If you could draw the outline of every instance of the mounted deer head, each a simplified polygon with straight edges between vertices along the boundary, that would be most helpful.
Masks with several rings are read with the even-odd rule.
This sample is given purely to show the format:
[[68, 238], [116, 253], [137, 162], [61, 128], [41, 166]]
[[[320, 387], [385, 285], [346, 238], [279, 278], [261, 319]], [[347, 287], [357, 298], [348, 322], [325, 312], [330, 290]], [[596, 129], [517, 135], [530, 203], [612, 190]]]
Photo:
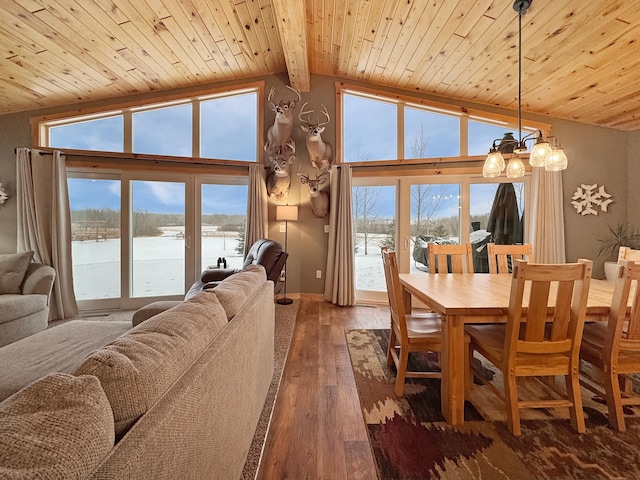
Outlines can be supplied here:
[[321, 190], [320, 187], [326, 183], [325, 173], [317, 175], [315, 179], [310, 179], [308, 175], [302, 173], [298, 173], [301, 184], [305, 185], [309, 188], [310, 203], [312, 211], [316, 217], [322, 218], [328, 215], [329, 211], [329, 196], [327, 192]]
[[[323, 140], [321, 135], [325, 130], [325, 125], [330, 124], [330, 117], [326, 107], [322, 104], [322, 112], [326, 118], [326, 122], [320, 122], [319, 117], [315, 124], [311, 122], [310, 115], [315, 110], [303, 111], [308, 102], [304, 102], [298, 117], [301, 123], [301, 128], [306, 134], [306, 143], [311, 163], [316, 169], [330, 171], [333, 162], [332, 155], [332, 149], [331, 145]], [[306, 120], [301, 117], [305, 114], [308, 116]]]
[[285, 150], [281, 153], [269, 156], [269, 160], [273, 165], [273, 170], [270, 171], [266, 180], [268, 197], [280, 200], [287, 197], [289, 192], [291, 180], [290, 171], [290, 166], [295, 160], [295, 143], [291, 140], [284, 146], [289, 148], [290, 153]]
[[270, 155], [283, 153], [286, 145], [290, 140], [293, 123], [293, 110], [297, 104], [301, 99], [300, 93], [295, 89], [289, 86], [285, 86], [296, 94], [298, 100], [291, 100], [287, 102], [282, 100], [276, 104], [272, 103], [272, 98], [275, 91], [274, 87], [271, 88], [267, 100], [271, 109], [275, 114], [274, 123], [267, 129], [267, 139], [264, 146], [264, 151]]

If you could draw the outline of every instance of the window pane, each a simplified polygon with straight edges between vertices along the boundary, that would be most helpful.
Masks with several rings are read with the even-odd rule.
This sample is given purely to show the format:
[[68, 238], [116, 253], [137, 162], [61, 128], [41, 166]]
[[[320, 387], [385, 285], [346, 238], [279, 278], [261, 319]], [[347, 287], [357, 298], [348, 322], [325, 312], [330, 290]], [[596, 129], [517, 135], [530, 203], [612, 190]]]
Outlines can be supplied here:
[[192, 156], [192, 104], [188, 104], [133, 113], [133, 153], [139, 153], [180, 156]]
[[404, 158], [409, 159], [454, 156], [460, 156], [460, 123], [459, 118], [416, 108], [405, 107], [405, 149]]
[[413, 242], [412, 249], [413, 262], [411, 262], [411, 272], [428, 271], [427, 264], [427, 243], [432, 242], [436, 243], [455, 244], [460, 244], [460, 184], [413, 184], [411, 188], [411, 237]]
[[257, 139], [257, 93], [248, 93], [250, 94], [237, 95], [204, 101], [201, 104], [201, 157], [221, 159], [256, 161]]
[[185, 183], [153, 181], [132, 181], [132, 231], [133, 235], [132, 248], [132, 297], [144, 297], [184, 294], [185, 282]]
[[517, 127], [506, 126], [497, 126], [475, 121], [469, 121], [469, 127], [468, 131], [469, 137], [469, 155], [486, 155], [491, 147], [494, 140], [498, 139], [502, 139], [505, 133], [510, 132], [514, 133], [514, 137], [517, 138]]
[[355, 230], [356, 290], [385, 291], [386, 287], [380, 249], [384, 245], [393, 251], [395, 248], [395, 186], [358, 186], [352, 188], [353, 206], [353, 218]]
[[117, 116], [78, 122], [76, 123], [51, 127], [49, 130], [49, 146], [56, 148], [68, 148], [72, 149], [104, 151], [119, 152], [123, 152], [123, 118], [121, 114]]
[[[490, 242], [505, 243], [503, 239], [510, 239], [507, 243], [522, 243], [523, 235], [524, 182], [512, 183], [506, 183], [502, 184], [499, 201], [494, 208], [494, 204], [501, 183], [470, 184], [470, 196], [471, 208], [470, 213], [471, 227], [470, 241], [475, 246], [474, 257], [474, 268], [476, 272], [488, 272], [488, 263], [485, 245]], [[517, 204], [517, 210], [505, 204], [505, 199], [511, 203], [514, 199]]]
[[201, 271], [210, 266], [217, 266], [217, 258], [224, 257], [227, 261], [227, 268], [241, 268], [244, 260], [244, 242], [246, 219], [247, 197], [248, 186], [244, 185], [203, 184], [202, 189], [202, 237], [201, 242], [202, 248]]
[[120, 239], [120, 219], [121, 185], [119, 180], [101, 180], [74, 178], [69, 178], [68, 183], [72, 228], [72, 251], [74, 291], [77, 300], [88, 300], [120, 297], [121, 244]]
[[397, 104], [374, 100], [353, 95], [345, 94], [343, 119], [344, 123], [344, 162], [354, 162], [372, 160], [388, 160], [397, 158]]

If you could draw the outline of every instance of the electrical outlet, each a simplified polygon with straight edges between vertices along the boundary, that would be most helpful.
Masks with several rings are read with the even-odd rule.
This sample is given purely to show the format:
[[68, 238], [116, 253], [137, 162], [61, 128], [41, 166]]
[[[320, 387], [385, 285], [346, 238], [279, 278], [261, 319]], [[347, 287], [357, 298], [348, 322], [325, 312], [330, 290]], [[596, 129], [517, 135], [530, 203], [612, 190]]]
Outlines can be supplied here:
[[320, 270], [316, 270], [316, 277], [317, 279], [321, 279], [322, 277], [322, 271]]
[[330, 225], [326, 224], [325, 226], [324, 224], [324, 233], [329, 233], [330, 229]]
[[284, 282], [285, 280], [285, 272], [286, 271], [282, 270], [279, 277], [279, 281]]
[[281, 233], [285, 233], [286, 231], [286, 225], [282, 224], [280, 225], [279, 226], [279, 232]]

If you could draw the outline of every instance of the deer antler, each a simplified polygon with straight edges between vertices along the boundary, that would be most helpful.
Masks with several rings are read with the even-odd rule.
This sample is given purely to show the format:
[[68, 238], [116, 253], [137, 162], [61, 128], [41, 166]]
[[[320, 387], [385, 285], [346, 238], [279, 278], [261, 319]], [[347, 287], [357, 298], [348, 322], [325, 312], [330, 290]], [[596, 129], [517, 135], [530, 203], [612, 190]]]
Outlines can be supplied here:
[[326, 106], [323, 105], [325, 104], [321, 104], [322, 106], [322, 113], [327, 117], [327, 121], [322, 123], [318, 123], [318, 126], [322, 126], [326, 125], [331, 122], [330, 116], [328, 113]]
[[272, 97], [275, 92], [275, 88], [273, 87], [271, 87], [269, 92], [267, 100], [269, 104], [270, 104], [272, 108], [275, 108], [275, 104], [271, 101]]
[[287, 85], [286, 86], [287, 88], [291, 90], [296, 94], [297, 98], [298, 99], [294, 102], [293, 103], [290, 108], [295, 108], [295, 105], [301, 101], [301, 97], [299, 91], [296, 89]]
[[296, 146], [294, 141], [290, 138], [286, 144], [286, 146], [290, 148], [292, 152], [292, 154], [295, 154], [296, 150]]
[[[310, 125], [310, 120], [309, 118], [310, 114], [314, 112], [314, 110], [304, 111], [305, 108], [308, 103], [309, 102], [305, 102], [302, 106], [299, 114], [298, 117], [299, 120], [304, 123], [308, 126]], [[304, 120], [301, 116], [305, 114], [307, 115], [307, 120]]]

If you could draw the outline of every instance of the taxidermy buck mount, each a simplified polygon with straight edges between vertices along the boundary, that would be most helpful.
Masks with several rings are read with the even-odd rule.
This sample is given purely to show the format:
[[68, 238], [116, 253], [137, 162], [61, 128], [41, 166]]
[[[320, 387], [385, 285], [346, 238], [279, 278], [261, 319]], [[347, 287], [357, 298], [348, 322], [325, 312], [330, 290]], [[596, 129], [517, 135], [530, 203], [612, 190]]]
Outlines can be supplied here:
[[290, 139], [282, 152], [269, 155], [269, 160], [273, 165], [273, 170], [270, 170], [267, 176], [266, 183], [268, 196], [273, 199], [280, 200], [288, 196], [291, 182], [290, 169], [290, 165], [296, 160], [295, 151], [295, 143]]
[[[330, 124], [330, 117], [325, 106], [322, 104], [322, 112], [327, 120], [321, 123], [319, 117], [315, 124], [311, 123], [310, 116], [315, 110], [303, 111], [308, 102], [304, 102], [298, 117], [301, 123], [300, 127], [306, 134], [306, 143], [311, 163], [316, 169], [330, 171], [333, 164], [332, 151], [331, 145], [323, 140], [321, 135], [325, 130], [325, 125]], [[302, 117], [303, 113], [307, 115], [306, 122]]]
[[291, 135], [293, 124], [293, 110], [301, 98], [299, 91], [289, 86], [285, 86], [296, 94], [297, 100], [286, 101], [282, 100], [277, 104], [272, 103], [272, 98], [276, 88], [271, 87], [267, 100], [271, 109], [275, 114], [275, 119], [273, 124], [267, 129], [267, 139], [264, 146], [264, 150], [269, 156], [274, 155], [283, 154], [287, 144], [291, 139]]
[[321, 186], [326, 182], [326, 178], [324, 178], [327, 174], [325, 173], [317, 175], [315, 179], [310, 179], [308, 175], [302, 173], [298, 173], [301, 184], [305, 185], [309, 188], [310, 203], [313, 214], [317, 217], [322, 218], [327, 216], [329, 212], [329, 196], [327, 192], [320, 189]]

